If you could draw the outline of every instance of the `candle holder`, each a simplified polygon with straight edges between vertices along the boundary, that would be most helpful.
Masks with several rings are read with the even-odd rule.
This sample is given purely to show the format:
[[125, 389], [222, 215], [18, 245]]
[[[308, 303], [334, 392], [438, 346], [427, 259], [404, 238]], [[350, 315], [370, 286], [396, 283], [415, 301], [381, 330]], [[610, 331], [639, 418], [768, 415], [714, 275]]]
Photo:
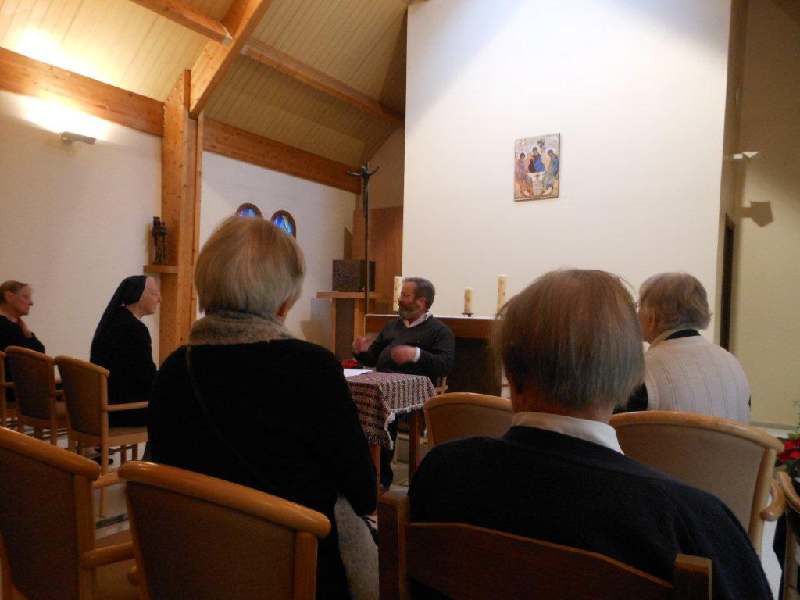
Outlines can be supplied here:
[[472, 317], [474, 313], [470, 312], [464, 312], [461, 314], [467, 317]]

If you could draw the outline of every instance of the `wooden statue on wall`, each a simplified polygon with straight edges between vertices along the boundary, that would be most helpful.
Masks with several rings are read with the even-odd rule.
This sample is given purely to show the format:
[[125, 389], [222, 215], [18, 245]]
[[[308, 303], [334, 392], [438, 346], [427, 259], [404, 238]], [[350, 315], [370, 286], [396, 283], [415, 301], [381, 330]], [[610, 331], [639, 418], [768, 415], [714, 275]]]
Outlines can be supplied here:
[[158, 216], [154, 216], [153, 220], [151, 233], [153, 241], [153, 263], [161, 265], [167, 264], [167, 247], [166, 243], [167, 231], [165, 224]]

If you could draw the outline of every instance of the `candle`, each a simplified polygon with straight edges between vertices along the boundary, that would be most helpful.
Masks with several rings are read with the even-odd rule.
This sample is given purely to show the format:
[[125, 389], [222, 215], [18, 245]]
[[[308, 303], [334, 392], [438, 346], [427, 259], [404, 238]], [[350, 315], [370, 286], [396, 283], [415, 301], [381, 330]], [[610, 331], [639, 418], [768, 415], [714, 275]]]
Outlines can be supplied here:
[[393, 312], [397, 312], [399, 308], [399, 298], [401, 294], [402, 288], [403, 278], [400, 276], [395, 276], [394, 279], [393, 304], [392, 308]]
[[468, 315], [472, 314], [473, 287], [466, 287], [464, 293], [464, 314]]
[[497, 286], [497, 312], [499, 313], [501, 309], [504, 305], [506, 301], [507, 275], [498, 275]]

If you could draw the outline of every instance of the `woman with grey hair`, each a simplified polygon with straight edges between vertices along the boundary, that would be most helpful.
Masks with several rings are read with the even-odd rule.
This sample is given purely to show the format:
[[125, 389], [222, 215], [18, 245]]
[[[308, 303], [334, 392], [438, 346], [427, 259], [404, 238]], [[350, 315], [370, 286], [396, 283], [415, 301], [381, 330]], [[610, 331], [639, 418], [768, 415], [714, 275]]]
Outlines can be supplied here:
[[648, 278], [640, 288], [638, 313], [644, 340], [651, 344], [645, 356], [645, 382], [633, 394], [628, 404], [628, 410], [661, 410], [690, 412], [733, 419], [745, 423], [749, 422], [750, 390], [746, 376], [739, 361], [730, 353], [701, 336], [699, 331], [708, 327], [711, 315], [705, 289], [698, 279], [686, 273], [661, 273]]
[[317, 598], [349, 598], [349, 593], [339, 549], [334, 507], [339, 496], [346, 498], [359, 516], [372, 513], [376, 506], [376, 478], [368, 447], [341, 367], [331, 351], [293, 337], [283, 320], [299, 296], [305, 271], [303, 255], [295, 240], [263, 219], [235, 217], [226, 220], [205, 244], [197, 260], [195, 279], [200, 307], [206, 314], [192, 326], [189, 344], [170, 354], [157, 375], [149, 410], [149, 433], [153, 460], [253, 487], [317, 510], [330, 518], [333, 532], [320, 542], [318, 556]]

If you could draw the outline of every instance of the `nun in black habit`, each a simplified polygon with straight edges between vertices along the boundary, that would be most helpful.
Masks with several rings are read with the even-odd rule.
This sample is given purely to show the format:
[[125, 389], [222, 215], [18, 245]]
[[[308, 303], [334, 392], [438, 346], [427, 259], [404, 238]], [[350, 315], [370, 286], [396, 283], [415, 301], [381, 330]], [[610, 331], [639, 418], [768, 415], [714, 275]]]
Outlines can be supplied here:
[[[141, 318], [154, 313], [160, 303], [160, 295], [157, 283], [152, 277], [140, 276], [130, 276], [120, 283], [102, 315], [91, 344], [91, 362], [110, 370], [108, 385], [108, 404], [116, 404], [149, 401], [152, 386], [157, 370], [152, 358], [152, 341], [147, 327], [142, 323]], [[109, 426], [142, 426], [147, 424], [146, 409], [109, 412]]]

